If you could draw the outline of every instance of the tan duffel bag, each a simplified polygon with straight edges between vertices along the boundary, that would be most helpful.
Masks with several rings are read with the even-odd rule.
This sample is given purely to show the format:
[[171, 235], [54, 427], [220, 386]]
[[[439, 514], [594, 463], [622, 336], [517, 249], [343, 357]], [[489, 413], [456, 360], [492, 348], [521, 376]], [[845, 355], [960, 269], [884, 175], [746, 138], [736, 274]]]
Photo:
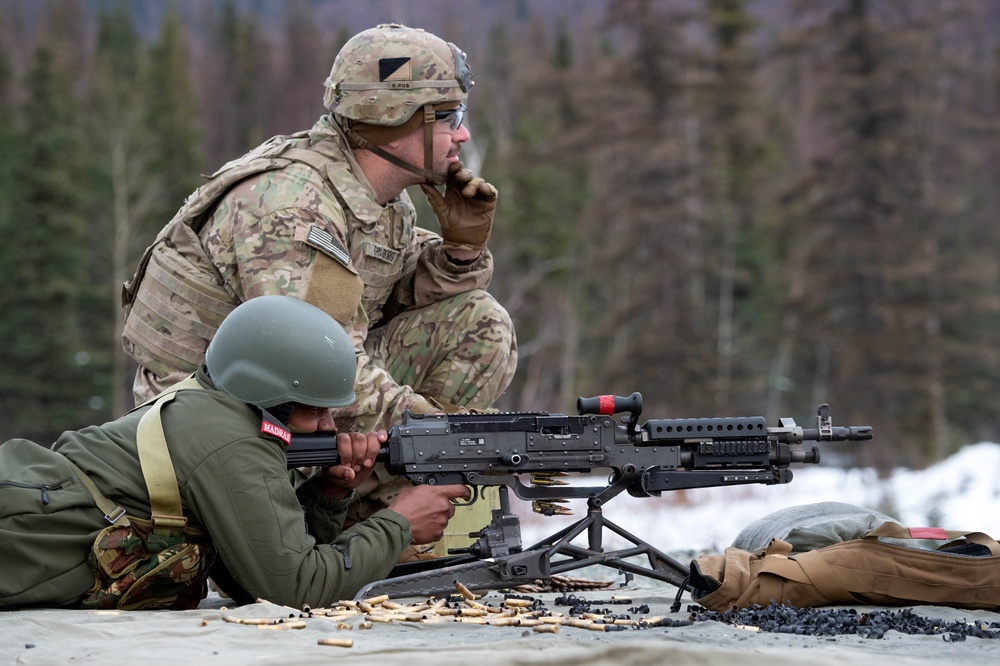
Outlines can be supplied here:
[[[1000, 545], [992, 538], [980, 532], [949, 531], [938, 528], [907, 528], [893, 522], [885, 522], [858, 539], [852, 539], [806, 552], [792, 554], [792, 544], [775, 537], [766, 548], [753, 553], [734, 547], [727, 548], [724, 555], [702, 556], [692, 562], [689, 582], [693, 590], [691, 599], [711, 610], [722, 611], [754, 605], [767, 606], [771, 601], [805, 607], [844, 604], [884, 605], [889, 606], [929, 604], [972, 609], [1000, 609]], [[933, 551], [882, 542], [880, 538], [912, 540], [943, 540], [948, 542]]]

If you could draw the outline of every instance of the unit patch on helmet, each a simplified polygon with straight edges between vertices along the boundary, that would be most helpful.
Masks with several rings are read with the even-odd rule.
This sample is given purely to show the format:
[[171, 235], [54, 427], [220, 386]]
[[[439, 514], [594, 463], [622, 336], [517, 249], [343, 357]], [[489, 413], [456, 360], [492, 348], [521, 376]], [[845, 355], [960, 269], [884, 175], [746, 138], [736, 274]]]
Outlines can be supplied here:
[[381, 82], [392, 81], [412, 81], [411, 57], [394, 57], [392, 58], [384, 58], [379, 60], [379, 79]]
[[305, 242], [311, 246], [334, 258], [345, 266], [349, 265], [351, 257], [347, 251], [330, 233], [323, 229], [314, 225], [310, 225], [308, 233], [306, 237]]

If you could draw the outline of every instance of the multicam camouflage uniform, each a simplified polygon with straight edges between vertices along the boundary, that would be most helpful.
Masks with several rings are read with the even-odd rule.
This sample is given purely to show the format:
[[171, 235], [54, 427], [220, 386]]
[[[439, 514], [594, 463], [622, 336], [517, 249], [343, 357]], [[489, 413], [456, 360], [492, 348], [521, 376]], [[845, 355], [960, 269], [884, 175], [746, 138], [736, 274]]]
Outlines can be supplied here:
[[[318, 306], [346, 326], [358, 350], [357, 404], [334, 412], [339, 430], [370, 431], [397, 423], [404, 409], [422, 413], [439, 409], [433, 401], [470, 408], [488, 408], [510, 382], [517, 359], [513, 328], [506, 312], [485, 290], [493, 271], [490, 252], [468, 267], [449, 265], [437, 235], [415, 226], [415, 212], [406, 194], [383, 208], [375, 203], [336, 127], [324, 118], [305, 136], [277, 138], [221, 170], [190, 199], [156, 241], [127, 291], [133, 294], [124, 334], [124, 347], [140, 365], [135, 384], [136, 401], [145, 400], [187, 376], [202, 360], [209, 340], [224, 316], [243, 300], [267, 294], [289, 294]], [[363, 519], [389, 502], [403, 484], [381, 470], [360, 493], [376, 501], [357, 505], [351, 519]], [[256, 169], [268, 169], [237, 182], [213, 209], [208, 199], [222, 188], [219, 184]], [[323, 172], [289, 157], [322, 160]]]
[[[470, 408], [487, 408], [508, 385], [517, 359], [513, 328], [506, 311], [485, 291], [494, 270], [489, 251], [469, 267], [451, 264], [442, 250], [440, 237], [415, 225], [415, 212], [406, 192], [383, 208], [376, 203], [337, 127], [324, 116], [308, 134], [274, 138], [242, 159], [227, 165], [193, 195], [155, 242], [127, 291], [134, 292], [123, 335], [126, 351], [141, 364], [134, 389], [137, 401], [147, 399], [195, 370], [218, 324], [240, 301], [267, 294], [290, 294], [320, 307], [344, 325], [355, 342], [359, 360], [356, 405], [334, 412], [340, 429], [366, 431], [398, 423], [404, 408], [421, 413], [438, 410], [429, 399]], [[239, 181], [213, 207], [205, 202], [232, 174], [268, 169]], [[322, 168], [317, 169], [297, 159], [309, 159]]]

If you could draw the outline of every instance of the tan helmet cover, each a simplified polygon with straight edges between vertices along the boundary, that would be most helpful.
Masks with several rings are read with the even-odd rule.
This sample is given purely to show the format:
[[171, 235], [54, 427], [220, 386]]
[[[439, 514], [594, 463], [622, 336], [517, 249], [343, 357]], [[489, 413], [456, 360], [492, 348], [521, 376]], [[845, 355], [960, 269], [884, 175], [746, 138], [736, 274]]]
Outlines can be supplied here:
[[347, 42], [336, 58], [326, 85], [324, 104], [332, 113], [355, 122], [386, 126], [397, 126], [407, 122], [416, 110], [426, 105], [465, 101], [474, 82], [463, 52], [455, 46], [421, 29], [410, 28], [400, 24], [383, 24], [358, 34]]

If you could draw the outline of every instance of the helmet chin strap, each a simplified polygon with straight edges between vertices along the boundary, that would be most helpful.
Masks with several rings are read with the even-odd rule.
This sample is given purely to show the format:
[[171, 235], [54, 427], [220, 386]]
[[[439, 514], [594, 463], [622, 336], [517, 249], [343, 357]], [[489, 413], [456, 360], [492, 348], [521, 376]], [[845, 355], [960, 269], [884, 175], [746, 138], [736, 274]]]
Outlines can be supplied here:
[[345, 124], [341, 126], [345, 134], [356, 148], [367, 150], [396, 166], [423, 178], [425, 182], [438, 186], [444, 185], [446, 181], [446, 176], [433, 171], [433, 135], [434, 125], [436, 121], [433, 106], [428, 104], [423, 107], [424, 125], [424, 168], [417, 167], [393, 155], [364, 138]]
[[270, 414], [287, 427], [293, 410], [294, 410], [295, 402], [286, 402], [266, 409]]

